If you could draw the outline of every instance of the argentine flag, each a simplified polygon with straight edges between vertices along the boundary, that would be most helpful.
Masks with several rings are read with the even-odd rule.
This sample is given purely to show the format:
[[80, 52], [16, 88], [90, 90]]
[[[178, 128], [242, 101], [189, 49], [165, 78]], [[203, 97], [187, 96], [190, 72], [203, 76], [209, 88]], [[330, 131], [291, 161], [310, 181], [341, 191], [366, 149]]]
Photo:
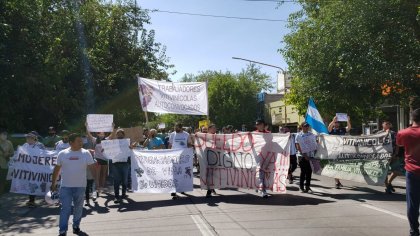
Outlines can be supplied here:
[[317, 132], [320, 133], [324, 133], [328, 134], [329, 133], [327, 127], [326, 127], [320, 114], [316, 107], [316, 106], [312, 98], [310, 98], [309, 101], [307, 112], [305, 117], [305, 121]]

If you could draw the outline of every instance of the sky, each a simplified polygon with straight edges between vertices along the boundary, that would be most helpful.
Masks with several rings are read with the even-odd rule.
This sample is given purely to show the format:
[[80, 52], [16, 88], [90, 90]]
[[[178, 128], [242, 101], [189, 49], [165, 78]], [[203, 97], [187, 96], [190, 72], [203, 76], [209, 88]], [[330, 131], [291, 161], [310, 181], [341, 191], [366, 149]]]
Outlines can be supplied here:
[[[167, 47], [166, 55], [170, 58], [169, 62], [175, 66], [176, 74], [169, 76], [173, 81], [177, 81], [185, 74], [197, 74], [201, 71], [211, 70], [239, 72], [247, 66], [249, 62], [231, 59], [234, 57], [238, 57], [273, 65], [281, 67], [287, 71], [287, 64], [278, 50], [284, 46], [283, 37], [291, 31], [286, 27], [287, 22], [281, 21], [264, 21], [218, 18], [185, 15], [160, 12], [150, 12], [151, 24], [146, 28], [155, 30], [155, 41], [161, 43]], [[276, 1], [270, 0], [261, 1], [257, 0], [176, 0], [137, 0], [139, 6], [146, 9], [157, 9], [163, 11], [168, 11], [200, 14], [283, 20], [287, 20], [290, 13], [299, 10], [299, 5], [292, 2], [286, 2], [280, 5]], [[269, 75], [275, 81], [278, 69], [261, 65], [261, 70]]]

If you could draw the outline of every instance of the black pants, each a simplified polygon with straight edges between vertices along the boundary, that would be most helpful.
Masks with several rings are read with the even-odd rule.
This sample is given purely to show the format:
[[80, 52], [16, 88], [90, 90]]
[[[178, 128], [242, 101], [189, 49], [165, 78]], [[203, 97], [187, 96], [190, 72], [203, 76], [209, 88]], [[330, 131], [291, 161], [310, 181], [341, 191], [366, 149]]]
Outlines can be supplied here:
[[89, 196], [90, 192], [93, 192], [93, 184], [94, 180], [92, 179], [87, 179], [87, 184], [85, 192], [85, 198], [87, 202], [89, 200]]
[[300, 188], [302, 188], [305, 186], [310, 187], [311, 178], [312, 174], [312, 169], [309, 161], [302, 157], [303, 158], [299, 161], [300, 169], [301, 167], [300, 182]]
[[295, 155], [290, 155], [290, 162], [288, 174], [290, 175], [296, 170], [297, 166], [297, 156]]

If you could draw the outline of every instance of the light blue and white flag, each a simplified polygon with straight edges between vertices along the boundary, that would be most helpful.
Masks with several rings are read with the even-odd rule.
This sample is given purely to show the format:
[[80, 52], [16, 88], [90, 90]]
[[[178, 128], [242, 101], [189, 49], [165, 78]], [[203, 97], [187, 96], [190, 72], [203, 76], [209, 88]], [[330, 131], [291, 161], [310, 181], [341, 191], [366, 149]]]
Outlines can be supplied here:
[[312, 98], [310, 98], [309, 101], [307, 112], [305, 117], [305, 121], [317, 132], [320, 133], [324, 133], [328, 134], [329, 133], [327, 128], [323, 121], [323, 120], [318, 110], [317, 109], [315, 104]]

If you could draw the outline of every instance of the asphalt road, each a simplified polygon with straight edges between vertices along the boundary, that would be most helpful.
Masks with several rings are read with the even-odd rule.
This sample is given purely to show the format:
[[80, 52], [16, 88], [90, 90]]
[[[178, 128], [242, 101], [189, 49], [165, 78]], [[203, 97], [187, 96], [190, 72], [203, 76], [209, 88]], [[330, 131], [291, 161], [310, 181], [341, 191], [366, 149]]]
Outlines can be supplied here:
[[[339, 190], [334, 188], [334, 180], [330, 178], [314, 175], [312, 185], [313, 193], [301, 193], [296, 184], [289, 185], [287, 194], [273, 194], [267, 199], [260, 198], [253, 190], [240, 189], [236, 190], [217, 190], [218, 195], [208, 199], [204, 197], [206, 191], [199, 188], [199, 180], [195, 178], [195, 190], [184, 195], [180, 195], [180, 199], [172, 200], [169, 194], [140, 194], [130, 193], [128, 198], [121, 204], [114, 204], [112, 194], [103, 194], [98, 200], [98, 204], [85, 208], [81, 228], [85, 235], [165, 235], [169, 236], [186, 235], [208, 236], [223, 235], [235, 236], [248, 235], [338, 236], [379, 236], [390, 235], [395, 236], [408, 235], [409, 226], [406, 217], [405, 192], [405, 183], [403, 178], [398, 178], [393, 182], [397, 192], [393, 194], [384, 194], [384, 187], [379, 187], [347, 181], [342, 181], [344, 188]], [[2, 208], [0, 235], [58, 235], [58, 219], [59, 209], [45, 204], [38, 200], [39, 207], [29, 210], [23, 206], [26, 196], [10, 196], [1, 198], [0, 204], [6, 205], [10, 202], [8, 213]], [[73, 235], [70, 230], [67, 235]]]

